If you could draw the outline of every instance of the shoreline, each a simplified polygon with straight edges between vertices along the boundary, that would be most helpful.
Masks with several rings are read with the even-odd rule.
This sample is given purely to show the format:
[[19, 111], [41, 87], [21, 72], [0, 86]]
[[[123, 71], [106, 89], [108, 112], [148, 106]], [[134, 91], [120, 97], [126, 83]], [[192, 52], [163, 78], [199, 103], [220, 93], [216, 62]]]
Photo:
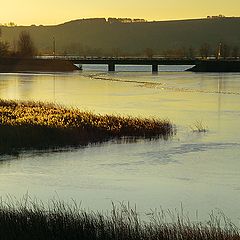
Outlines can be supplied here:
[[106, 213], [102, 211], [94, 211], [82, 209], [80, 205], [75, 201], [71, 203], [66, 203], [60, 200], [50, 200], [46, 205], [42, 202], [37, 200], [33, 200], [27, 196], [19, 201], [8, 198], [8, 201], [1, 201], [0, 208], [0, 234], [6, 239], [57, 239], [106, 240], [118, 240], [122, 239], [127, 240], [170, 240], [183, 239], [188, 240], [192, 239], [199, 240], [240, 240], [240, 229], [235, 225], [223, 214], [215, 214], [212, 212], [209, 216], [209, 220], [203, 222], [199, 220], [192, 221], [181, 208], [180, 213], [169, 210], [165, 211], [161, 209], [158, 211], [151, 210], [151, 214], [146, 215], [147, 220], [142, 220], [137, 211], [136, 206], [133, 209], [130, 204], [121, 203], [116, 205], [112, 202], [112, 209]]
[[26, 58], [0, 58], [0, 73], [12, 73], [43, 72], [70, 72], [80, 70], [82, 70], [79, 68], [69, 61], [65, 60], [55, 59], [46, 59]]
[[210, 72], [240, 72], [240, 61], [238, 60], [226, 60], [222, 59], [224, 60], [202, 60], [197, 62], [196, 65], [186, 70], [186, 71], [197, 72], [205, 72], [203, 73]]

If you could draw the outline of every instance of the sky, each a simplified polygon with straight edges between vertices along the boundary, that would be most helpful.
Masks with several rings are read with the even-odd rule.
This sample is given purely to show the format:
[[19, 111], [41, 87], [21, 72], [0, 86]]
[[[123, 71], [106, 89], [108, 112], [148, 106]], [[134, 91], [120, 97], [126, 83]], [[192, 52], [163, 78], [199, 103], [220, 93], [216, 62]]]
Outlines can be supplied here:
[[1, 1], [1, 6], [0, 23], [4, 23], [13, 22], [19, 25], [43, 24], [44, 25], [59, 24], [71, 20], [84, 18], [103, 17], [118, 17], [141, 18], [148, 20], [166, 20], [181, 19], [204, 18], [209, 15], [217, 15], [222, 14], [226, 16], [240, 16], [240, 0], [155, 0], [150, 0], [146, 1], [140, 0], [69, 0], [20, 0]]

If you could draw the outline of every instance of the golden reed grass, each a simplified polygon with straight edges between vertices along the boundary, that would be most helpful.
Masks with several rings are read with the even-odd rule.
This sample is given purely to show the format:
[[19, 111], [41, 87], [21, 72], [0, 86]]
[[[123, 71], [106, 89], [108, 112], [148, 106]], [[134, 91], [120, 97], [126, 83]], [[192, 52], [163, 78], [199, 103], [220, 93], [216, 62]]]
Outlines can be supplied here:
[[173, 134], [173, 127], [169, 120], [163, 120], [151, 118], [144, 118], [116, 116], [112, 115], [100, 115], [85, 111], [81, 111], [78, 109], [68, 109], [64, 107], [49, 103], [0, 100], [0, 149], [36, 148], [73, 145], [84, 145], [92, 143], [105, 141], [112, 138], [131, 137], [141, 137], [146, 138], [163, 137], [167, 137]]

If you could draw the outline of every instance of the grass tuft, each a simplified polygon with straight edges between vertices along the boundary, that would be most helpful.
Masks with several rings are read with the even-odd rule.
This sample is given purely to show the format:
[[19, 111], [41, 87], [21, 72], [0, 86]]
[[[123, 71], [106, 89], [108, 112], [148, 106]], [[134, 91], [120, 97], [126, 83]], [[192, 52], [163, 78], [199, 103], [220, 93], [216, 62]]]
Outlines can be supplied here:
[[204, 133], [208, 132], [208, 130], [207, 126], [203, 124], [203, 122], [199, 120], [200, 121], [195, 121], [194, 125], [189, 127], [192, 128], [190, 129], [194, 132], [200, 133]]

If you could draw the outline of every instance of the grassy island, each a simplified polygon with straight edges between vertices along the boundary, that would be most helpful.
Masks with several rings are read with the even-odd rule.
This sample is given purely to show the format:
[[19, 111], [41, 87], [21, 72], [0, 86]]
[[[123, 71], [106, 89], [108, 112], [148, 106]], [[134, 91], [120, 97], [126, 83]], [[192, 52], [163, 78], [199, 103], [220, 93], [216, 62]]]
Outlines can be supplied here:
[[128, 206], [122, 205], [117, 209], [114, 205], [112, 210], [107, 213], [87, 211], [82, 209], [75, 203], [71, 205], [58, 201], [51, 201], [47, 207], [41, 203], [25, 201], [7, 203], [1, 202], [0, 211], [0, 233], [1, 239], [12, 239], [16, 240], [29, 239], [34, 240], [38, 239], [53, 240], [78, 240], [171, 240], [239, 240], [240, 236], [239, 229], [225, 217], [216, 216], [210, 215], [209, 221], [205, 222], [191, 222], [189, 218], [181, 214], [161, 211], [152, 213], [149, 218], [144, 221], [140, 218], [136, 210]]
[[113, 138], [130, 137], [141, 137], [145, 138], [162, 137], [167, 137], [174, 133], [172, 124], [168, 120], [150, 119], [145, 119], [130, 117], [125, 117], [110, 115], [99, 115], [76, 109], [69, 109], [54, 104], [37, 102], [10, 101], [0, 100], [0, 152], [9, 151], [25, 148], [28, 149], [64, 146], [68, 146], [85, 145], [91, 143], [102, 142]]

